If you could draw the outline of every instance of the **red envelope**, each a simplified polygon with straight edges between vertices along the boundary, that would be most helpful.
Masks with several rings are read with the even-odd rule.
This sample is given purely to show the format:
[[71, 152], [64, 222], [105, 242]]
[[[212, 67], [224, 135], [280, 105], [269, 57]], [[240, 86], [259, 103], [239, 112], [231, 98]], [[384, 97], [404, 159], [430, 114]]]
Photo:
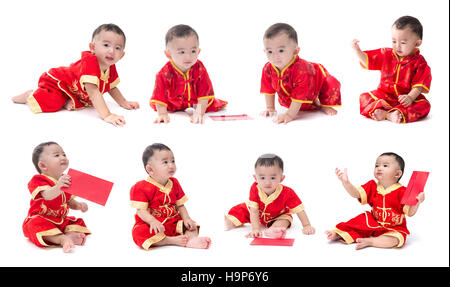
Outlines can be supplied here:
[[292, 238], [276, 238], [278, 239], [272, 238], [265, 238], [257, 237], [249, 244], [252, 245], [257, 245], [276, 246], [292, 246], [294, 242], [294, 239]]
[[225, 115], [213, 116], [209, 116], [212, 120], [219, 121], [239, 120], [250, 120], [254, 119], [245, 114], [241, 114], [243, 115]]
[[420, 193], [424, 191], [424, 187], [428, 177], [429, 173], [430, 172], [417, 171], [413, 171], [412, 175], [408, 184], [405, 192], [403, 198], [402, 196], [401, 204], [410, 205], [416, 205], [418, 201], [416, 198]]
[[71, 178], [71, 186], [62, 188], [66, 192], [71, 194], [99, 204], [105, 206], [113, 185], [113, 183], [99, 178], [76, 170], [69, 168], [68, 174]]

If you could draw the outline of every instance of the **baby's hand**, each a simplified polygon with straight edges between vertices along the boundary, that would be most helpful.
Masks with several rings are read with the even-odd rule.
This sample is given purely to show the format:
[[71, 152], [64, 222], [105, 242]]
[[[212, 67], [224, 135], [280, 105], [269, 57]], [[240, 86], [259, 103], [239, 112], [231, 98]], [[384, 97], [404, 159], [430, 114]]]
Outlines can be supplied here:
[[290, 116], [287, 112], [279, 115], [278, 115], [274, 121], [275, 122], [278, 124], [282, 123], [286, 124], [294, 119], [294, 117]]
[[262, 116], [267, 117], [271, 117], [276, 115], [277, 113], [276, 109], [274, 108], [268, 108], [259, 114]]
[[127, 101], [121, 106], [124, 108], [128, 110], [134, 110], [139, 108], [139, 103], [137, 102], [131, 101]]
[[161, 114], [158, 114], [157, 118], [154, 121], [154, 123], [168, 123], [170, 122], [170, 118], [168, 114], [169, 113], [165, 113]]
[[248, 237], [253, 238], [260, 237], [262, 236], [262, 232], [259, 230], [253, 230], [245, 236], [248, 238]]
[[314, 227], [310, 226], [312, 225], [306, 225], [308, 226], [304, 226], [302, 230], [303, 234], [307, 235], [311, 235], [315, 233], [315, 231]]
[[424, 192], [421, 192], [421, 194], [420, 192], [416, 198], [418, 201], [417, 205], [418, 204], [420, 204], [424, 201], [425, 197]]
[[339, 170], [341, 169], [336, 168], [335, 171], [336, 174], [339, 180], [343, 183], [348, 183], [349, 181], [347, 172], [347, 168], [344, 168], [344, 171]]
[[110, 115], [104, 118], [104, 122], [105, 121], [114, 125], [115, 126], [122, 126], [126, 123], [123, 116], [121, 116], [114, 114], [111, 113]]
[[196, 230], [197, 226], [196, 222], [189, 218], [189, 219], [183, 221], [186, 228], [191, 231]]
[[410, 106], [413, 102], [413, 100], [408, 96], [410, 95], [399, 95], [398, 99], [399, 99], [400, 104], [401, 104], [405, 107], [406, 107]]
[[62, 187], [69, 187], [71, 184], [71, 177], [69, 175], [65, 174], [63, 174], [58, 180], [57, 186], [59, 190]]
[[203, 124], [204, 122], [204, 115], [198, 112], [194, 112], [190, 118], [190, 122], [195, 124], [200, 123], [198, 124]]
[[163, 224], [157, 220], [155, 219], [149, 224], [150, 228], [150, 233], [156, 233], [154, 234], [163, 233], [165, 230], [165, 228]]
[[360, 47], [358, 43], [359, 43], [359, 40], [355, 39], [354, 39], [351, 44], [352, 48], [357, 51], [361, 51]]

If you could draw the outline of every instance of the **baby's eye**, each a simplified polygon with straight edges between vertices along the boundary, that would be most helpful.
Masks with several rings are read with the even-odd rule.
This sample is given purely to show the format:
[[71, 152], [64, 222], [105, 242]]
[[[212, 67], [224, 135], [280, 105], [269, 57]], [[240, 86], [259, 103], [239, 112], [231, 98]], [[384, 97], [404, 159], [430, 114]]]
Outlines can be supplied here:
[[277, 178], [273, 176], [272, 178], [271, 176], [271, 180], [275, 180]]
[[164, 164], [168, 164], [168, 161], [163, 161], [162, 163]]
[[115, 49], [119, 51], [123, 50], [122, 49], [121, 47], [116, 47]]
[[267, 51], [267, 53], [272, 54], [274, 52], [270, 51]]
[[177, 53], [181, 54], [185, 54], [185, 53], [184, 49], [183, 51], [180, 51]]
[[266, 178], [264, 177], [260, 177], [261, 180], [264, 180]]
[[387, 167], [389, 166], [385, 164], [384, 166], [383, 164], [383, 167]]
[[194, 54], [197, 52], [194, 48], [191, 52]]
[[282, 49], [278, 50], [279, 53], [283, 53], [284, 51], [284, 49]]
[[107, 43], [103, 44], [104, 47], [108, 47], [111, 46]]

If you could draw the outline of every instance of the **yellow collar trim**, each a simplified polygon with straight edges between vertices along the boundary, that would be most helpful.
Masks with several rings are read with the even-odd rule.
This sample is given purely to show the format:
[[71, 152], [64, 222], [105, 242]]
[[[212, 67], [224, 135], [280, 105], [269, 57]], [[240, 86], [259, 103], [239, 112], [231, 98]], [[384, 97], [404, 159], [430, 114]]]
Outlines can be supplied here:
[[185, 72], [187, 73], [184, 73], [174, 64], [172, 60], [170, 60], [170, 62], [173, 68], [182, 75], [185, 80], [189, 79], [189, 72], [191, 68], [190, 68]]
[[276, 71], [278, 76], [283, 76], [284, 72], [294, 63], [297, 57], [298, 56], [294, 56], [292, 60], [289, 63], [281, 72], [281, 74], [278, 69], [278, 68], [273, 65], [272, 66], [275, 70]]
[[171, 191], [173, 186], [173, 182], [169, 179], [165, 186], [159, 183], [149, 176], [146, 180], [148, 182], [154, 185], [159, 188], [159, 190], [165, 194], [169, 194]]
[[386, 188], [385, 188], [379, 183], [377, 183], [377, 192], [382, 195], [386, 195], [395, 190], [403, 186], [399, 183], [395, 183], [390, 186]]
[[266, 205], [270, 204], [271, 203], [277, 199], [281, 192], [283, 188], [284, 187], [280, 184], [279, 184], [276, 189], [271, 195], [267, 196], [267, 194], [257, 185], [258, 192], [260, 200]]

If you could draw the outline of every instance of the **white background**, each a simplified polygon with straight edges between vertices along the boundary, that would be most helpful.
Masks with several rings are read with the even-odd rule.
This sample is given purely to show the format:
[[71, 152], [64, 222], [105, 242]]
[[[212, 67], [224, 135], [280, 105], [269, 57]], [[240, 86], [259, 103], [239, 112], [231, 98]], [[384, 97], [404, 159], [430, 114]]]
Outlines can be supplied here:
[[[448, 1], [234, 1], [110, 1], [3, 1], [0, 8], [0, 25], [2, 29], [0, 82], [1, 86], [1, 151], [0, 266], [448, 266], [449, 228], [449, 192], [448, 29], [449, 24]], [[92, 232], [84, 247], [78, 247], [68, 255], [59, 248], [38, 249], [22, 235], [22, 223], [27, 214], [30, 196], [26, 184], [36, 172], [31, 161], [31, 152], [37, 144], [50, 140], [58, 142], [65, 150], [70, 160], [70, 167], [113, 181], [115, 185], [105, 208], [90, 202], [87, 214], [72, 210], [71, 215], [83, 218]], [[139, 101], [141, 109], [137, 111], [124, 111], [106, 94], [105, 99], [112, 112], [126, 116], [127, 125], [121, 129], [103, 122], [92, 108], [74, 112], [63, 111], [51, 114], [32, 114], [27, 105], [15, 105], [10, 100], [11, 96], [36, 87], [39, 76], [50, 68], [69, 64], [79, 59], [81, 51], [87, 50], [92, 32], [99, 24], [117, 23], [127, 35], [126, 56], [116, 65], [121, 79], [120, 89], [127, 99]], [[350, 179], [357, 186], [373, 178], [373, 168], [376, 157], [387, 150], [399, 153], [406, 160], [406, 170], [401, 182], [406, 186], [413, 170], [431, 171], [425, 190], [426, 199], [415, 216], [406, 220], [411, 233], [402, 249], [386, 249], [367, 248], [357, 252], [352, 245], [327, 242], [324, 232], [341, 221], [345, 221], [367, 209], [349, 196], [334, 175], [335, 167], [348, 168]], [[426, 120], [404, 125], [372, 121], [359, 115], [359, 94], [377, 88], [380, 72], [361, 69], [349, 43], [357, 37], [363, 50], [390, 46], [390, 28], [395, 19], [404, 15], [417, 16], [425, 27], [421, 51], [432, 70], [433, 80], [428, 98], [433, 106]], [[264, 99], [259, 93], [261, 70], [266, 61], [261, 38], [266, 28], [275, 22], [286, 22], [297, 28], [301, 58], [323, 64], [342, 84], [342, 106], [334, 118], [318, 113], [303, 113], [300, 120], [284, 125], [277, 125], [257, 115], [264, 109]], [[212, 237], [210, 250], [197, 250], [170, 246], [144, 251], [135, 245], [131, 237], [134, 210], [129, 206], [129, 188], [147, 176], [141, 162], [141, 156], [145, 146], [160, 141], [171, 147], [175, 155], [178, 169], [176, 175], [189, 199], [186, 206], [192, 218], [201, 225], [201, 235]], [[207, 119], [204, 125], [191, 125], [185, 113], [172, 114], [169, 125], [153, 125], [155, 114], [148, 104], [153, 88], [155, 75], [167, 61], [163, 53], [165, 32], [172, 26], [181, 23], [191, 25], [200, 35], [200, 58], [207, 68], [214, 86], [216, 97], [229, 101], [227, 109], [219, 114], [249, 114], [253, 121], [217, 122]], [[223, 231], [223, 216], [233, 205], [247, 200], [256, 158], [263, 153], [276, 153], [285, 160], [285, 185], [293, 187], [304, 203], [307, 214], [316, 230], [315, 236], [302, 235], [300, 222], [296, 216], [287, 237], [295, 238], [294, 247], [270, 247], [250, 246], [244, 235], [251, 230], [249, 226], [227, 232]]]

